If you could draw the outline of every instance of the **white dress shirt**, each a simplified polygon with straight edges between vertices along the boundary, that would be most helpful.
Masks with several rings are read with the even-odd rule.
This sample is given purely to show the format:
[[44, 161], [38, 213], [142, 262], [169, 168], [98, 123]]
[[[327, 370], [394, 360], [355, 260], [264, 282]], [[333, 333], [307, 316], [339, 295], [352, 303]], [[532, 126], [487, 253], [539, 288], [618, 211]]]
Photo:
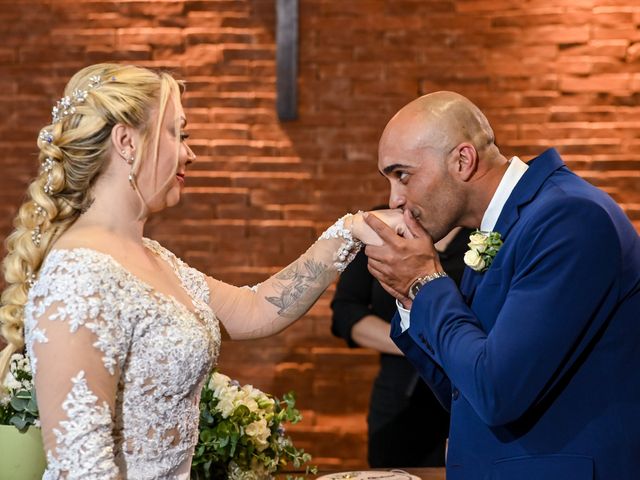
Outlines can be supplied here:
[[[484, 232], [492, 232], [505, 204], [518, 182], [529, 167], [517, 157], [513, 156], [509, 161], [509, 165], [498, 186], [483, 216], [481, 223], [480, 230]], [[400, 325], [403, 332], [409, 328], [410, 324], [410, 310], [404, 308], [397, 299], [396, 302], [400, 316]]]

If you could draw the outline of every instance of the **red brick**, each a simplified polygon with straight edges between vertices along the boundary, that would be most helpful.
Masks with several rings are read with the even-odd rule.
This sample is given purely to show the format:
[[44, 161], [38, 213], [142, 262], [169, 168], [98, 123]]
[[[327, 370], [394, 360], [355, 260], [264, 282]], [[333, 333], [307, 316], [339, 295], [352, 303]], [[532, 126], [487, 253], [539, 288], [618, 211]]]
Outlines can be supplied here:
[[[69, 76], [87, 64], [100, 61], [119, 61], [172, 69], [189, 84], [183, 101], [189, 121], [190, 143], [199, 158], [190, 170], [181, 205], [151, 217], [146, 234], [159, 240], [194, 266], [224, 281], [239, 285], [259, 283], [297, 257], [341, 214], [387, 202], [389, 183], [377, 173], [377, 142], [386, 122], [403, 105], [422, 93], [451, 88], [469, 96], [487, 113], [504, 153], [530, 158], [549, 146], [558, 146], [570, 166], [612, 195], [640, 229], [640, 115], [639, 34], [640, 12], [634, 0], [574, 0], [558, 5], [557, 0], [392, 0], [307, 0], [300, 3], [298, 101], [298, 121], [279, 123], [275, 110], [275, 4], [261, 0], [110, 1], [24, 0], [0, 11], [4, 40], [0, 52], [0, 109], [0, 146], [7, 175], [0, 179], [1, 231], [7, 234], [26, 186], [37, 170], [35, 139]], [[278, 336], [257, 341], [224, 343], [220, 366], [237, 379], [278, 394], [293, 387], [306, 419], [290, 431], [322, 467], [359, 468], [366, 466], [366, 413], [369, 391], [378, 357], [368, 350], [349, 349], [329, 332], [332, 286], [300, 322]]]
[[640, 58], [640, 42], [636, 42], [632, 44], [626, 49], [626, 58], [627, 62], [631, 63], [632, 62], [637, 62]]
[[564, 75], [560, 77], [560, 90], [564, 92], [608, 92], [615, 90], [628, 91], [631, 85], [631, 76], [627, 74], [601, 74], [583, 77]]

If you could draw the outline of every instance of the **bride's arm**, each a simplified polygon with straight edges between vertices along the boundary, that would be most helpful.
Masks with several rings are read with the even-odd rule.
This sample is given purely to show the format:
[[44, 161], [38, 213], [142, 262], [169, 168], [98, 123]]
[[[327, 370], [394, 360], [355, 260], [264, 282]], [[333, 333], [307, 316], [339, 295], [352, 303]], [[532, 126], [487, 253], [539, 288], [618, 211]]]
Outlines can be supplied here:
[[[233, 286], [209, 277], [207, 279], [210, 291], [210, 306], [232, 339], [245, 339], [265, 337], [279, 332], [306, 313], [324, 291], [353, 258], [363, 243], [380, 243], [380, 239], [367, 225], [360, 214], [344, 216], [331, 227], [300, 257], [282, 270], [265, 281], [251, 288]], [[372, 212], [395, 228], [402, 223], [401, 212], [384, 210]]]

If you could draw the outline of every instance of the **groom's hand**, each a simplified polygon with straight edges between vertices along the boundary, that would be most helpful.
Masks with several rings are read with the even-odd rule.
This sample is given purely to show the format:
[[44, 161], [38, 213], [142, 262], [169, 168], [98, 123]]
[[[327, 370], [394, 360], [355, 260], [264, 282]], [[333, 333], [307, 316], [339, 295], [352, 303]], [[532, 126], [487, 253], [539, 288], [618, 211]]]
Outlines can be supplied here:
[[378, 235], [384, 243], [380, 246], [370, 245], [366, 246], [365, 252], [368, 257], [368, 269], [380, 282], [384, 288], [408, 309], [413, 302], [407, 297], [410, 285], [419, 277], [434, 273], [442, 270], [437, 253], [430, 235], [418, 224], [409, 211], [405, 209], [404, 218], [407, 229], [402, 237], [375, 216], [365, 214], [365, 221]]

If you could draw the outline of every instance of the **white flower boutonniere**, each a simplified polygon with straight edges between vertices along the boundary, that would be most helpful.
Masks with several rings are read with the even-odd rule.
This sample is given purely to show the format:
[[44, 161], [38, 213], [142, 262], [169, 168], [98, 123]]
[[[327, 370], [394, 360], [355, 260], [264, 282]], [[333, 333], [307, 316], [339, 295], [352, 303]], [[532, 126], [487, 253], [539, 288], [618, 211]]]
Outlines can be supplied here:
[[486, 271], [490, 266], [503, 243], [500, 233], [496, 232], [484, 232], [477, 230], [470, 234], [468, 246], [470, 249], [465, 253], [464, 258], [465, 264], [475, 271], [482, 272]]

